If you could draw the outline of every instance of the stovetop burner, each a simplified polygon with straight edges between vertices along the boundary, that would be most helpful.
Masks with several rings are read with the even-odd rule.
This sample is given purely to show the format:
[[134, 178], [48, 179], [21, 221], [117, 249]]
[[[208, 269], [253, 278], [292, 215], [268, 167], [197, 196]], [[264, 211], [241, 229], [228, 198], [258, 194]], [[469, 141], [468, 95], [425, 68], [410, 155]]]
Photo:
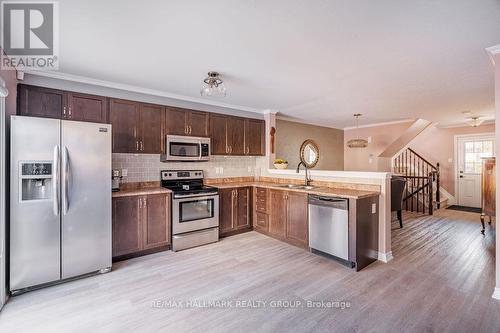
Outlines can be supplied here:
[[209, 186], [203, 185], [203, 171], [199, 170], [189, 171], [191, 170], [161, 170], [161, 186], [173, 191], [175, 196], [181, 195], [184, 196], [207, 194], [217, 194], [218, 192], [217, 188]]

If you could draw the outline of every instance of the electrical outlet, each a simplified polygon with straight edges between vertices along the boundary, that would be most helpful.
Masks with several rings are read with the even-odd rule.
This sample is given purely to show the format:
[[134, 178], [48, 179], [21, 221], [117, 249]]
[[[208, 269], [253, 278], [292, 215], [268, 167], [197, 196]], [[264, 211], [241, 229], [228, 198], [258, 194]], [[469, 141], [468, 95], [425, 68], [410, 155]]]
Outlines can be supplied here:
[[372, 203], [372, 214], [376, 214], [377, 210], [377, 206], [376, 203]]
[[248, 173], [251, 173], [252, 171], [252, 167], [250, 166], [247, 167]]
[[121, 174], [122, 172], [122, 177], [127, 177], [128, 173], [128, 169], [122, 169], [122, 170]]

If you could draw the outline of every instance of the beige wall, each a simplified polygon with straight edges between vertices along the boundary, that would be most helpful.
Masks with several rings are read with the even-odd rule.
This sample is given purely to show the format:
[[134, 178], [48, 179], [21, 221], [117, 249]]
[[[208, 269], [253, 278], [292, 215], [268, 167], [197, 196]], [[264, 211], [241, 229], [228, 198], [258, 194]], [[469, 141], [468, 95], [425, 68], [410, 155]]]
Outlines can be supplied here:
[[282, 158], [289, 162], [288, 169], [295, 169], [300, 161], [299, 156], [300, 145], [307, 139], [312, 139], [319, 145], [320, 155], [319, 161], [315, 169], [324, 170], [344, 170], [344, 152], [343, 148], [344, 142], [343, 136], [344, 136], [343, 130], [306, 124], [276, 119], [276, 125], [275, 146], [276, 158]]
[[[456, 135], [488, 133], [492, 133], [496, 130], [493, 124], [476, 127], [466, 126], [462, 127], [444, 128], [439, 128], [432, 124], [407, 145], [423, 157], [433, 164], [440, 163], [441, 179], [441, 186], [452, 195], [455, 195], [454, 172], [454, 143]], [[365, 149], [353, 149], [345, 148], [344, 156], [345, 160], [345, 170], [354, 171], [390, 171], [388, 170], [381, 170], [376, 166], [380, 165], [378, 156], [383, 150], [403, 133], [412, 123], [405, 123], [401, 124], [387, 125], [373, 127], [359, 128], [359, 136], [366, 138], [371, 135], [372, 143]], [[345, 131], [344, 140], [348, 140], [356, 135], [354, 130]]]
[[344, 143], [344, 169], [347, 171], [390, 171], [379, 167], [380, 162], [377, 157], [394, 141], [408, 128], [411, 126], [412, 122], [394, 124], [362, 128], [343, 131], [345, 144], [349, 140], [360, 137], [361, 138], [367, 139], [371, 136], [371, 141], [367, 148], [348, 148]]
[[455, 135], [461, 135], [487, 133], [495, 133], [495, 124], [490, 124], [477, 127], [470, 127], [438, 128], [434, 126], [429, 127], [412, 141], [409, 146], [426, 159], [433, 164], [440, 163], [440, 176], [441, 186], [452, 195], [455, 195], [455, 158], [454, 153]]

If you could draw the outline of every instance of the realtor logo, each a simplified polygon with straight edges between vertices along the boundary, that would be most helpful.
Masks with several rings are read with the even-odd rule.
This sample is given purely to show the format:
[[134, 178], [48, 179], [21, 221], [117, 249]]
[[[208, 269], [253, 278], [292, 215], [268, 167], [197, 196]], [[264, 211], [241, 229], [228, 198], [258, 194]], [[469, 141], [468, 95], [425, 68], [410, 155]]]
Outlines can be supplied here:
[[1, 1], [1, 25], [2, 29], [1, 38], [1, 45], [6, 55], [0, 53], [2, 69], [46, 69], [50, 70], [57, 69], [58, 65], [58, 2], [52, 2]]

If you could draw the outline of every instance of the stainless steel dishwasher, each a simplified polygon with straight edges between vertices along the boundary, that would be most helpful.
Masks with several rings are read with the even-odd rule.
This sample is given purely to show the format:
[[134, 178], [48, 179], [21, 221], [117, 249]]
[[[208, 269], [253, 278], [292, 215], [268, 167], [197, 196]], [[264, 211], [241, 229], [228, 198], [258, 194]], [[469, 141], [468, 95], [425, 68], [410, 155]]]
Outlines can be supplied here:
[[309, 202], [309, 247], [314, 250], [331, 255], [349, 262], [348, 224], [348, 199], [315, 195], [309, 195], [308, 204]]

